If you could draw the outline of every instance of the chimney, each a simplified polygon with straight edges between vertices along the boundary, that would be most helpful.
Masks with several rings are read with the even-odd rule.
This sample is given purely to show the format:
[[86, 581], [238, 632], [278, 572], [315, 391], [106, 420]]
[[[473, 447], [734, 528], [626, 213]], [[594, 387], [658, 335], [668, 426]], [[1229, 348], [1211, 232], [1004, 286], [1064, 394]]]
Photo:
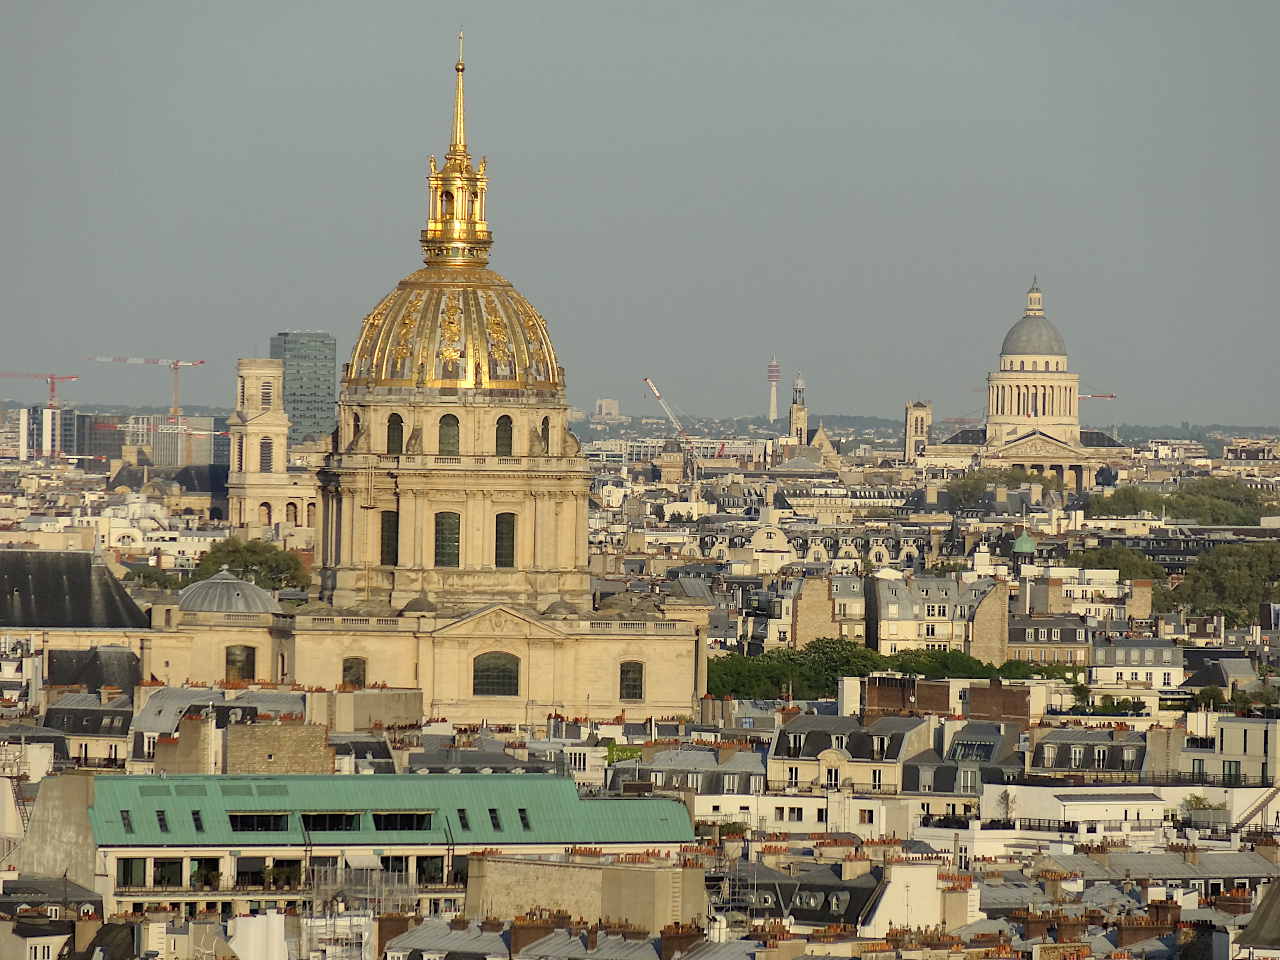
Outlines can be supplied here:
[[660, 947], [659, 954], [660, 960], [673, 960], [686, 953], [703, 940], [703, 931], [693, 924], [673, 923], [663, 928], [660, 935]]
[[459, 915], [449, 920], [448, 925], [449, 929], [457, 931], [463, 931], [469, 929], [469, 924], [467, 920], [464, 916]]
[[938, 501], [939, 489], [937, 483], [927, 483], [924, 489], [924, 501], [926, 505], [937, 505]]
[[595, 951], [598, 946], [600, 929], [598, 924], [594, 924], [586, 930], [586, 941], [585, 946], [588, 951]]
[[513, 919], [510, 932], [510, 952], [513, 958], [519, 955], [526, 947], [551, 934], [555, 929], [551, 916], [547, 914], [527, 914]]
[[840, 876], [842, 880], [851, 880], [870, 872], [871, 866], [870, 860], [865, 858], [859, 858], [847, 857], [840, 862]]

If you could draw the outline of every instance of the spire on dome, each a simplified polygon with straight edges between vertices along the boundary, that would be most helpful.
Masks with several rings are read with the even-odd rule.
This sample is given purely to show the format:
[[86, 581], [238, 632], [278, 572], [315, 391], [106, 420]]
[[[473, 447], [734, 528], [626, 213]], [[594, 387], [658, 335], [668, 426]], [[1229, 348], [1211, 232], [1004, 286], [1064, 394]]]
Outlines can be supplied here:
[[458, 58], [455, 64], [456, 78], [451, 142], [447, 156], [451, 158], [467, 158], [467, 151], [465, 131], [464, 78], [465, 65], [463, 55], [463, 32], [458, 33]]
[[420, 233], [424, 262], [430, 265], [481, 267], [487, 261], [492, 239], [486, 216], [487, 191], [486, 160], [482, 157], [478, 167], [473, 167], [466, 140], [465, 127], [463, 34], [458, 35], [458, 57], [455, 64], [455, 88], [451, 141], [442, 166], [437, 167], [435, 155], [430, 158], [428, 176], [429, 205], [426, 228]]

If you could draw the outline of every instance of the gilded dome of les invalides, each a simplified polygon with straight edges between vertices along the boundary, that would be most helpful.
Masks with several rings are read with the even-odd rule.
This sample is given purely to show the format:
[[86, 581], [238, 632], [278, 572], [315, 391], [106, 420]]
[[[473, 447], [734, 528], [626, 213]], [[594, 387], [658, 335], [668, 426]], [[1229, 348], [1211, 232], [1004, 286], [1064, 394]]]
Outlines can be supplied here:
[[436, 391], [486, 391], [562, 395], [563, 377], [543, 318], [506, 279], [486, 267], [491, 236], [485, 214], [488, 186], [484, 158], [474, 167], [466, 145], [463, 100], [463, 62], [460, 54], [457, 64], [452, 140], [441, 168], [431, 156], [428, 180], [429, 212], [421, 238], [425, 267], [404, 278], [365, 318], [343, 383], [344, 389], [413, 388]]

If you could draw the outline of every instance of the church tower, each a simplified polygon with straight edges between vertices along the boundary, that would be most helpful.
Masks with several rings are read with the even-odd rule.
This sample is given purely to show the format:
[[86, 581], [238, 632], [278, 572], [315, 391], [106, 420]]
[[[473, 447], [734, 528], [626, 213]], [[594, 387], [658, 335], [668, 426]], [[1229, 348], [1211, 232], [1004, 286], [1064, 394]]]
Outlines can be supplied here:
[[802, 446], [808, 444], [808, 412], [805, 400], [806, 384], [802, 376], [798, 374], [793, 383], [793, 394], [789, 414], [789, 435], [794, 442]]
[[284, 378], [283, 360], [247, 357], [237, 362], [235, 410], [228, 418], [231, 463], [228, 478], [228, 505], [231, 525], [252, 537], [265, 536], [273, 525], [288, 522], [295, 525], [305, 521], [306, 498], [291, 496], [292, 483], [288, 473], [288, 434], [290, 422], [284, 410], [283, 382]]
[[924, 401], [917, 401], [906, 405], [904, 421], [904, 461], [914, 464], [930, 442], [933, 413], [932, 403]]
[[404, 278], [367, 314], [342, 379], [335, 446], [319, 476], [322, 494], [320, 595], [336, 606], [402, 609], [410, 600], [424, 597], [439, 608], [474, 608], [490, 602], [508, 602], [540, 610], [560, 601], [589, 607], [586, 534], [589, 469], [569, 428], [564, 378], [544, 319], [507, 280], [487, 268], [493, 238], [488, 224], [486, 160], [473, 163], [465, 131], [464, 64], [459, 38], [450, 144], [442, 163], [428, 159], [426, 224], [419, 234], [424, 267]]

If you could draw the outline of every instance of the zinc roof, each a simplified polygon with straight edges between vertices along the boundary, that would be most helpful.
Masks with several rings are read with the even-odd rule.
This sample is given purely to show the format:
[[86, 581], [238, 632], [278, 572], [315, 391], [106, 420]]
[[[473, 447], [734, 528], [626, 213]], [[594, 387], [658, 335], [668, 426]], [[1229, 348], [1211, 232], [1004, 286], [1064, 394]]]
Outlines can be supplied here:
[[[95, 795], [88, 817], [99, 846], [191, 845], [236, 847], [306, 843], [300, 814], [310, 812], [359, 813], [358, 830], [310, 831], [311, 843], [326, 845], [374, 845], [443, 843], [502, 845], [517, 844], [685, 843], [694, 840], [690, 821], [684, 806], [666, 798], [582, 799], [570, 778], [513, 774], [408, 775], [390, 774], [376, 776], [103, 776], [95, 779]], [[376, 830], [372, 812], [433, 812], [430, 830]], [[285, 813], [285, 830], [233, 831], [229, 813]], [[121, 811], [128, 810], [132, 832], [126, 829]], [[203, 829], [197, 830], [192, 813], [198, 811]], [[157, 811], [164, 811], [165, 829], [161, 828]], [[530, 826], [524, 828], [520, 811], [524, 810]], [[459, 810], [466, 811], [465, 830]]]

